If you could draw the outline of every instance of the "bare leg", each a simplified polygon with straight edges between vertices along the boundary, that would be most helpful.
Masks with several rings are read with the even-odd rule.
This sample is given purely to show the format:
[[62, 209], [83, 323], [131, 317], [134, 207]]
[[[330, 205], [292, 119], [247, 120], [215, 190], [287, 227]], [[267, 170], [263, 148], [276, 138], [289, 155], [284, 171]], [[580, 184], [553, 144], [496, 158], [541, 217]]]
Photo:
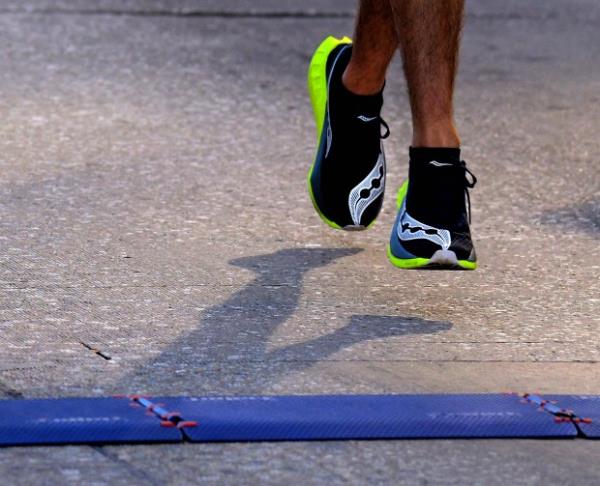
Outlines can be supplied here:
[[413, 123], [413, 147], [459, 147], [460, 139], [454, 123], [453, 112], [453, 96], [464, 8], [464, 0], [389, 0], [392, 9], [403, 59], [404, 69], [409, 91]]
[[453, 96], [465, 0], [361, 0], [355, 31], [352, 58], [343, 75], [344, 86], [356, 94], [367, 95], [379, 92], [383, 86], [387, 69], [397, 48], [401, 50], [410, 99], [413, 122], [413, 147], [460, 147], [460, 140], [453, 118]]
[[356, 94], [363, 95], [370, 95], [380, 92], [383, 87], [387, 70], [392, 58], [398, 47], [398, 43], [394, 17], [390, 4], [390, 0], [361, 0], [356, 25], [351, 60], [343, 75], [343, 82], [347, 89]]

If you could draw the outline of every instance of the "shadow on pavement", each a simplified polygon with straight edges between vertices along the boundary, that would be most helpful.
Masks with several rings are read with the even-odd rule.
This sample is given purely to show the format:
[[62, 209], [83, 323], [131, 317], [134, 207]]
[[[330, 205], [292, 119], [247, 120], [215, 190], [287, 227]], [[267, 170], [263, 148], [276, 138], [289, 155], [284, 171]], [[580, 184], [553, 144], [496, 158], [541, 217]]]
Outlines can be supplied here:
[[[144, 383], [169, 383], [169, 393], [179, 393], [191, 389], [198, 393], [226, 393], [232, 389], [246, 393], [259, 390], [274, 384], [285, 375], [306, 369], [347, 347], [369, 340], [412, 334], [428, 334], [449, 330], [453, 324], [399, 316], [352, 315], [347, 325], [332, 332], [307, 341], [299, 342], [269, 350], [271, 339], [277, 328], [291, 317], [298, 308], [304, 276], [309, 271], [328, 264], [340, 258], [357, 254], [361, 249], [287, 249], [264, 255], [234, 259], [230, 264], [254, 271], [257, 277], [221, 303], [206, 309], [197, 329], [173, 342], [157, 357], [136, 370], [124, 383], [125, 387], [140, 386], [142, 378]], [[304, 325], [313, 334], [310, 325], [320, 326], [320, 319], [311, 320]], [[175, 370], [180, 370], [181, 376], [175, 376]], [[314, 309], [318, 313], [318, 303]]]
[[331, 355], [342, 349], [364, 341], [413, 334], [432, 334], [438, 332], [450, 330], [453, 325], [449, 322], [428, 321], [420, 318], [373, 315], [352, 315], [348, 324], [332, 333], [324, 335], [312, 340], [295, 344], [273, 351], [267, 355], [267, 359], [272, 359], [280, 361], [299, 359], [307, 359], [318, 361]]
[[595, 197], [581, 203], [542, 213], [540, 217], [541, 224], [558, 225], [577, 231], [581, 231], [596, 237], [600, 237], [600, 197]]

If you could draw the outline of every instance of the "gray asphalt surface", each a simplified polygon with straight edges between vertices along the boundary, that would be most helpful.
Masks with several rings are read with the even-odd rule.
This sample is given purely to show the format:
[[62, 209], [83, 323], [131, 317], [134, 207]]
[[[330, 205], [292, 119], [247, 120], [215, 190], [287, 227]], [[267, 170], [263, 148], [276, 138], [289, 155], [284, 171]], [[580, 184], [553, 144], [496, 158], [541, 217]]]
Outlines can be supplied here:
[[[464, 143], [463, 155], [481, 182], [472, 193], [474, 232], [481, 267], [473, 273], [400, 271], [387, 263], [385, 248], [394, 216], [394, 190], [406, 175], [410, 119], [399, 62], [389, 75], [384, 116], [390, 122], [388, 196], [378, 224], [368, 233], [338, 233], [324, 226], [313, 211], [305, 187], [305, 176], [314, 153], [314, 128], [305, 89], [305, 72], [312, 50], [326, 34], [351, 34], [353, 8], [347, 1], [176, 1], [4, 1], [0, 3], [0, 340], [0, 398], [109, 395], [114, 393], [183, 394], [454, 392], [534, 391], [544, 393], [600, 393], [599, 303], [600, 237], [600, 4], [594, 1], [473, 1], [469, 3], [457, 97], [457, 115]], [[187, 484], [200, 481], [224, 484], [268, 483], [397, 484], [598, 484], [600, 441], [398, 441], [262, 444], [1, 448], [0, 473], [13, 484]]]

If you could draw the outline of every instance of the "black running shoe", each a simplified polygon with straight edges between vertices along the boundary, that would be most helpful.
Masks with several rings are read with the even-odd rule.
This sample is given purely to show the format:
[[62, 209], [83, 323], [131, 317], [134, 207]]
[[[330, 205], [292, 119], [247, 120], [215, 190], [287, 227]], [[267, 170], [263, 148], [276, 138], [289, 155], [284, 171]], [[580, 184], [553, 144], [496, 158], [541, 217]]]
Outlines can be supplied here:
[[388, 257], [395, 266], [402, 268], [424, 268], [461, 269], [474, 270], [477, 266], [476, 256], [470, 233], [470, 203], [468, 189], [474, 187], [477, 178], [467, 169], [465, 162], [460, 161], [460, 149], [410, 149], [409, 179], [402, 186], [398, 194], [398, 205], [399, 211], [394, 225], [388, 250]]
[[[317, 154], [308, 176], [309, 192], [315, 208], [323, 220], [334, 229], [361, 230], [370, 226], [376, 218], [382, 206], [385, 184], [385, 158], [381, 139], [390, 135], [387, 126], [380, 116], [383, 98], [381, 93], [373, 96], [360, 96], [352, 94], [342, 85], [342, 75], [351, 57], [351, 42], [349, 38], [337, 39], [329, 36], [319, 47], [313, 56], [308, 73], [308, 85], [317, 126], [318, 146]], [[386, 133], [381, 134], [381, 125], [385, 127]]]

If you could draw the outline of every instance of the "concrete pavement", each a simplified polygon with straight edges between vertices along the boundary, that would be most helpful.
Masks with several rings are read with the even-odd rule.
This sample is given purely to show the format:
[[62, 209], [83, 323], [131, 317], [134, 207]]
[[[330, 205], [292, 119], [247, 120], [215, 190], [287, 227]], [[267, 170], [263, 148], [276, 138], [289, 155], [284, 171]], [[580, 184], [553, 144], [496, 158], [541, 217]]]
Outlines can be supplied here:
[[[406, 173], [410, 120], [399, 64], [389, 75], [384, 114], [393, 132], [385, 148], [390, 162], [385, 210], [375, 228], [364, 234], [337, 233], [324, 226], [314, 213], [305, 190], [305, 176], [314, 152], [314, 128], [304, 87], [306, 65], [316, 44], [328, 33], [351, 34], [353, 18], [347, 2], [253, 2], [151, 1], [7, 1], [0, 6], [0, 169], [0, 398], [90, 395], [139, 392], [169, 394], [330, 393], [538, 391], [544, 393], [600, 393], [599, 301], [600, 173], [598, 168], [600, 104], [600, 9], [594, 1], [503, 2], [475, 1], [469, 4], [457, 98], [457, 115], [464, 142], [464, 157], [481, 182], [472, 193], [475, 241], [482, 267], [473, 273], [399, 271], [386, 262], [385, 246], [394, 216], [393, 192]], [[14, 483], [216, 483], [282, 482], [383, 483], [597, 483], [600, 442], [429, 441], [42, 448], [0, 449], [0, 471]]]

